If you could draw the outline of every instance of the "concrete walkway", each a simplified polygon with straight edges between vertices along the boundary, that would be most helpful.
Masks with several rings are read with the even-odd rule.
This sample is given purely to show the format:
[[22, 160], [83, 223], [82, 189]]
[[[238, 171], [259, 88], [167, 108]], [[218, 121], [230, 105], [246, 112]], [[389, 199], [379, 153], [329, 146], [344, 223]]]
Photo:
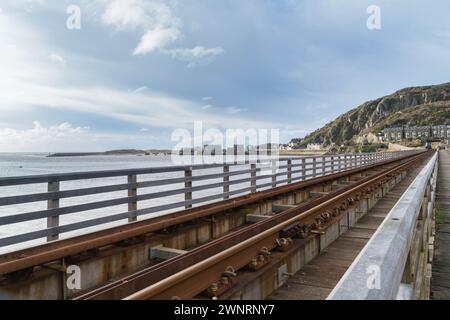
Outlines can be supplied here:
[[437, 208], [435, 249], [432, 270], [431, 300], [450, 300], [450, 151], [440, 151], [439, 168], [436, 195]]

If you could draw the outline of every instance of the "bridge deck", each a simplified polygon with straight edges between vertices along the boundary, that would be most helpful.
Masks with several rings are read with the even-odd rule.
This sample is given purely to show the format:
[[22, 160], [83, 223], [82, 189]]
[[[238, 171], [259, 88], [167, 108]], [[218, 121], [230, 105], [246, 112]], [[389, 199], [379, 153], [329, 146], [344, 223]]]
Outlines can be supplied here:
[[432, 277], [431, 298], [435, 300], [439, 300], [443, 299], [448, 300], [450, 299], [450, 155], [449, 151], [440, 151], [439, 172], [437, 184], [436, 197], [437, 204], [436, 231], [435, 247], [432, 272]]
[[366, 215], [359, 220], [357, 224], [348, 231], [340, 236], [337, 240], [325, 249], [321, 254], [306, 265], [268, 298], [270, 300], [317, 300], [326, 299], [336, 285], [348, 269], [354, 260], [381, 224], [391, 209], [397, 202], [412, 182], [422, 167], [420, 166], [411, 172], [372, 208]]

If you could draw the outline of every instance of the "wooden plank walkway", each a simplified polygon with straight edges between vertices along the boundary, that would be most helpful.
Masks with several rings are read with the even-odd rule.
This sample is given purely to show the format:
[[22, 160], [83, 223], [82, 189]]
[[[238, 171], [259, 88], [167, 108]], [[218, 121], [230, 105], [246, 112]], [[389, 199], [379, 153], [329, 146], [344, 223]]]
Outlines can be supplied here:
[[437, 209], [436, 218], [436, 233], [434, 255], [432, 269], [431, 299], [436, 300], [450, 300], [450, 151], [441, 151], [439, 161], [439, 169], [436, 194]]
[[389, 212], [414, 179], [423, 166], [420, 166], [408, 174], [406, 178], [397, 185], [382, 199], [363, 217], [359, 220], [357, 224], [348, 231], [342, 235], [319, 255], [306, 265], [268, 298], [270, 300], [325, 300], [348, 269], [354, 260], [375, 232]]

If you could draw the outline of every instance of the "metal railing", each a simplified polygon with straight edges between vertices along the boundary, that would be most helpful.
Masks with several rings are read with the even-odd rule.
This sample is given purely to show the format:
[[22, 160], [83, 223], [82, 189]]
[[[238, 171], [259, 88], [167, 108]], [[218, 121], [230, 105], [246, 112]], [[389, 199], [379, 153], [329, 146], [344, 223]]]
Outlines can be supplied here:
[[[365, 300], [424, 299], [429, 293], [429, 285], [425, 284], [427, 275], [426, 270], [428, 261], [428, 245], [431, 234], [430, 228], [433, 217], [433, 213], [437, 175], [437, 165], [438, 155], [437, 153], [429, 160], [386, 217], [383, 222], [330, 294], [327, 300]], [[428, 276], [429, 283], [431, 275]]]
[[[279, 186], [369, 165], [382, 161], [408, 155], [416, 151], [402, 151], [381, 153], [332, 155], [308, 157], [288, 157], [251, 162], [180, 166], [159, 167], [139, 169], [115, 170], [0, 178], [0, 215], [0, 248], [24, 243], [30, 241], [53, 241], [59, 239], [61, 234], [67, 234], [74, 232], [81, 234], [90, 232], [89, 228], [109, 227], [111, 223], [122, 223], [137, 221], [139, 217], [144, 219], [151, 215], [168, 213], [175, 210], [218, 201]], [[73, 217], [64, 223], [63, 219], [69, 216]], [[14, 228], [20, 224], [22, 228]]]

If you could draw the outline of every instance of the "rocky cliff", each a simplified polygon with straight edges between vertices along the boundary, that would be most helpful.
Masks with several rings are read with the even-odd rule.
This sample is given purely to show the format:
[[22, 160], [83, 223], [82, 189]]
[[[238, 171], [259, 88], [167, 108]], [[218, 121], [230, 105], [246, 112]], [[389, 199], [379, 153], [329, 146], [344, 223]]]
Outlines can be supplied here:
[[310, 143], [322, 143], [326, 145], [334, 144], [339, 145], [346, 145], [370, 143], [377, 143], [377, 135], [384, 127], [408, 125], [450, 124], [450, 83], [440, 85], [405, 88], [387, 96], [371, 101], [369, 101], [354, 109], [338, 117], [338, 118], [310, 134], [303, 139], [293, 139], [292, 142], [298, 147], [303, 147]]

